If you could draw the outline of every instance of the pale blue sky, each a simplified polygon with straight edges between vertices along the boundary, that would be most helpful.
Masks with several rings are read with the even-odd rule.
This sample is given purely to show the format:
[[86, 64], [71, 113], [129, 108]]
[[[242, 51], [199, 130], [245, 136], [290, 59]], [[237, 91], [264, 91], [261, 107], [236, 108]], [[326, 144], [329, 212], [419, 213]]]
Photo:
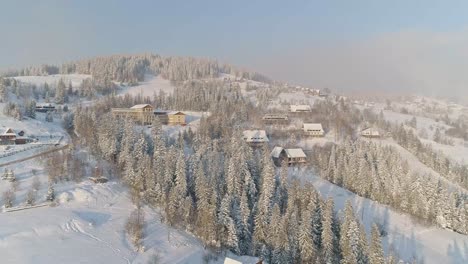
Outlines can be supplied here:
[[273, 78], [311, 85], [343, 89], [349, 88], [384, 89], [403, 88], [436, 90], [446, 81], [457, 91], [467, 90], [468, 78], [460, 73], [467, 71], [468, 41], [468, 1], [393, 0], [389, 1], [367, 0], [311, 1], [210, 1], [173, 1], [72, 0], [0, 0], [0, 33], [0, 68], [42, 63], [56, 63], [78, 58], [119, 53], [155, 52], [164, 55], [185, 55], [211, 57], [265, 73]]

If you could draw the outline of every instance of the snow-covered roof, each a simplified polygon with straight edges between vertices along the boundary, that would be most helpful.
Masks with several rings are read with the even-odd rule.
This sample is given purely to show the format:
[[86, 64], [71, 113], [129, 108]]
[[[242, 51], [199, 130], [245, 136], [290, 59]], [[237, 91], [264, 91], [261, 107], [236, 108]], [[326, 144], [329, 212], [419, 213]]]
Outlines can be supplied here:
[[304, 152], [301, 148], [295, 148], [293, 149], [285, 149], [286, 154], [288, 157], [289, 158], [306, 158], [306, 154]]
[[36, 107], [56, 107], [51, 103], [38, 103], [37, 102]]
[[376, 129], [371, 127], [369, 128], [363, 129], [361, 132], [362, 135], [379, 136], [380, 134], [378, 130], [379, 129]]
[[242, 264], [242, 262], [226, 257], [224, 261], [224, 264]]
[[10, 136], [16, 136], [16, 134], [11, 128], [7, 128], [3, 134], [1, 135]]
[[179, 111], [172, 111], [167, 114], [169, 115], [175, 115], [180, 113], [181, 114], [185, 114], [183, 112]]
[[288, 118], [288, 116], [283, 114], [265, 114], [263, 117], [263, 119], [282, 119], [287, 120]]
[[149, 106], [149, 107], [153, 107], [151, 105], [147, 104], [138, 104], [133, 106], [129, 109], [140, 109], [145, 108]]
[[306, 111], [311, 111], [311, 109], [310, 105], [290, 105], [290, 110], [291, 112]]
[[272, 151], [271, 153], [271, 157], [278, 158], [279, 158], [280, 155], [283, 150], [283, 148], [278, 146], [275, 146]]
[[271, 153], [271, 156], [274, 158], [279, 158], [283, 150], [285, 151], [287, 157], [290, 158], [306, 158], [306, 154], [304, 152], [301, 148], [297, 148], [285, 149], [281, 147], [277, 146], [275, 147], [274, 147]]
[[303, 125], [303, 129], [307, 131], [312, 130], [318, 130], [323, 131], [323, 128], [321, 124], [319, 123], [304, 123]]
[[266, 134], [266, 131], [264, 130], [247, 130], [243, 131], [244, 140], [246, 140], [246, 142], [268, 142], [269, 140]]

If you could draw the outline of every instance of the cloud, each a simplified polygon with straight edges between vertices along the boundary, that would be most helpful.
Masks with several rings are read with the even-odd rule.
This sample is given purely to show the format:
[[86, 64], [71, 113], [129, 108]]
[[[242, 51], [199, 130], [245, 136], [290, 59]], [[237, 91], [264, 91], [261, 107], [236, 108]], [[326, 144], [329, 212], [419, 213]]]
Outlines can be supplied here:
[[256, 67], [272, 77], [293, 82], [298, 82], [317, 87], [327, 87], [340, 90], [406, 91], [438, 96], [459, 97], [468, 102], [468, 31], [450, 32], [443, 33], [435, 32], [409, 31], [386, 33], [360, 40], [344, 41], [334, 41], [310, 43], [294, 50], [283, 51], [271, 59], [257, 60]]

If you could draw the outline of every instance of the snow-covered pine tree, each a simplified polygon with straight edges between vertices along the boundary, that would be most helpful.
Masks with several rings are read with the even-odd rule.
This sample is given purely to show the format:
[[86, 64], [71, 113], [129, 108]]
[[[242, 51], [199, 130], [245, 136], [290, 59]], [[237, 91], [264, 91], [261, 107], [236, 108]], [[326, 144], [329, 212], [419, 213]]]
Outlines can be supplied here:
[[333, 229], [335, 224], [334, 203], [332, 198], [329, 198], [326, 203], [323, 214], [322, 223], [322, 229], [323, 227], [322, 236], [322, 250], [323, 262], [327, 264], [335, 264], [339, 263], [339, 249], [338, 240]]
[[384, 264], [385, 260], [381, 242], [379, 229], [375, 224], [372, 226], [371, 237], [371, 241], [369, 251], [369, 263], [372, 264]]

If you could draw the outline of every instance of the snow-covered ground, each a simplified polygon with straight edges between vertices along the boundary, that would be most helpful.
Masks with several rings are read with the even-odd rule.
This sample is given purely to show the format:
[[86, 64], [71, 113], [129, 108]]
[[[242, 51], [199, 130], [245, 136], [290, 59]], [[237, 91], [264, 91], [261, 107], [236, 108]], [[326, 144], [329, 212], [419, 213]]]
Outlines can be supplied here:
[[[61, 124], [61, 120], [55, 117], [54, 122], [45, 122], [44, 119], [45, 114], [41, 113], [37, 113], [36, 119], [26, 118], [20, 121], [8, 116], [4, 115], [2, 110], [0, 110], [0, 134], [7, 130], [6, 129], [11, 128], [16, 133], [23, 131], [26, 137], [31, 137], [37, 139], [37, 141], [22, 145], [18, 145], [0, 146], [0, 164], [31, 156], [47, 150], [52, 146], [57, 145], [66, 145], [69, 141], [69, 136], [63, 128]], [[0, 102], [0, 109], [3, 109], [4, 104]]]
[[[160, 258], [161, 263], [202, 263], [203, 257], [207, 252], [197, 238], [185, 233], [168, 227], [160, 222], [160, 216], [158, 212], [149, 208], [145, 208], [145, 219], [147, 224], [143, 241], [145, 249], [141, 254], [135, 252], [124, 230], [125, 222], [133, 210], [134, 206], [127, 195], [127, 190], [118, 183], [113, 181], [103, 184], [93, 184], [88, 179], [80, 183], [68, 182], [59, 183], [55, 186], [55, 190], [59, 204], [53, 208], [48, 206], [18, 211], [0, 213], [0, 254], [3, 263], [147, 263], [157, 254]], [[24, 200], [33, 180], [33, 169], [42, 183], [40, 189], [37, 193], [37, 204], [44, 203], [47, 187], [47, 177], [40, 163], [36, 159], [20, 163], [8, 168], [14, 170], [19, 183], [14, 206], [24, 206]], [[10, 188], [10, 182], [0, 181], [0, 193]], [[240, 258], [246, 263], [254, 263], [254, 258], [245, 257]], [[212, 264], [222, 263], [222, 256]]]
[[141, 95], [145, 97], [148, 96], [152, 97], [155, 93], [159, 94], [160, 91], [163, 91], [167, 94], [172, 94], [175, 88], [170, 82], [169, 80], [164, 79], [160, 76], [149, 75], [145, 75], [145, 80], [139, 83], [139, 85], [125, 88], [121, 92], [121, 94], [129, 94], [134, 96]]
[[423, 144], [424, 143], [428, 143], [429, 144], [436, 150], [442, 151], [442, 153], [451, 159], [452, 159], [462, 164], [468, 164], [468, 143], [464, 144], [459, 143], [452, 146], [450, 145], [440, 144], [435, 142], [431, 140], [426, 140], [422, 139]]
[[352, 202], [355, 214], [364, 225], [369, 236], [372, 223], [378, 223], [384, 225], [388, 234], [383, 240], [383, 245], [386, 252], [393, 251], [397, 253], [402, 259], [408, 262], [415, 258], [422, 261], [427, 264], [454, 263], [468, 263], [468, 236], [459, 234], [451, 231], [438, 228], [425, 226], [415, 221], [410, 217], [397, 211], [373, 201], [359, 196], [318, 177], [312, 172], [306, 168], [302, 168], [293, 172], [298, 178], [312, 182], [323, 198], [327, 198], [332, 197], [335, 203], [336, 210], [344, 210], [345, 203], [348, 199]]

